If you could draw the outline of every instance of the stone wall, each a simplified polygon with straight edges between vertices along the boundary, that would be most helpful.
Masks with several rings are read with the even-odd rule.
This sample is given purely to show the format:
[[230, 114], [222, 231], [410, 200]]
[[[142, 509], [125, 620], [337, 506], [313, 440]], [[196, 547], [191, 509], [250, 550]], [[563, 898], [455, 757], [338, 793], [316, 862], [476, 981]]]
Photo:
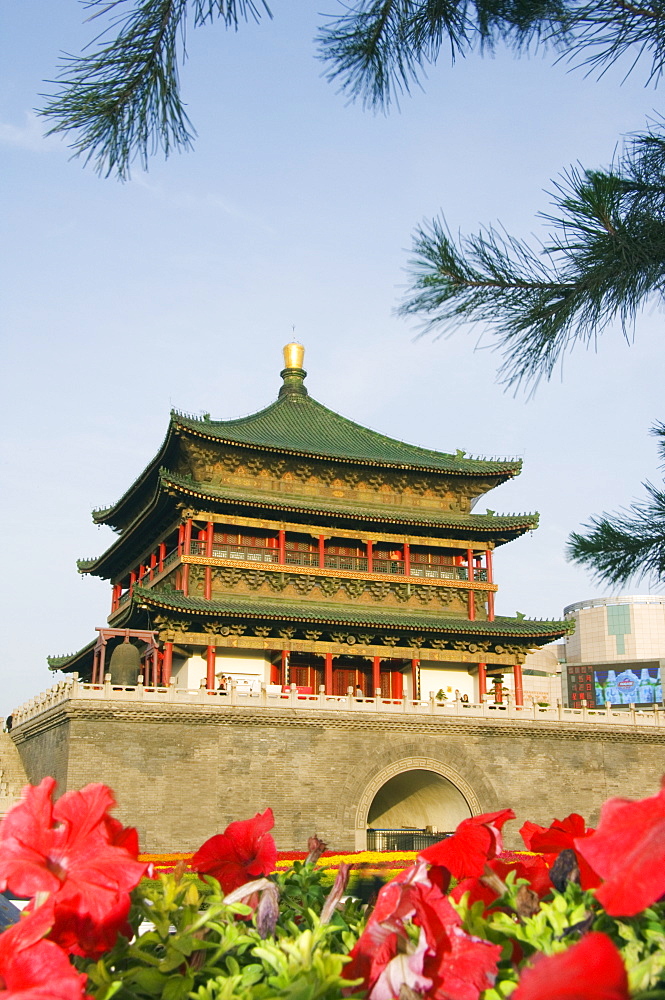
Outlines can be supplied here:
[[519, 846], [518, 828], [527, 817], [542, 824], [576, 810], [595, 823], [601, 803], [609, 796], [640, 797], [656, 793], [665, 767], [665, 727], [637, 728], [633, 725], [489, 718], [436, 718], [288, 708], [108, 703], [71, 699], [51, 706], [11, 731], [31, 782], [52, 773], [64, 789], [78, 788], [92, 781], [105, 781], [116, 791], [120, 819], [138, 827], [145, 851], [190, 850], [231, 822], [272, 806], [276, 819], [275, 834], [279, 849], [304, 848], [308, 836], [315, 832], [337, 850], [363, 847], [367, 813], [377, 790], [394, 775], [414, 769], [431, 770], [452, 782], [464, 796], [473, 814], [513, 806], [519, 821], [510, 825], [508, 845]]
[[11, 807], [20, 800], [21, 792], [28, 780], [22, 762], [15, 745], [8, 733], [3, 731], [0, 735], [0, 818], [4, 816]]

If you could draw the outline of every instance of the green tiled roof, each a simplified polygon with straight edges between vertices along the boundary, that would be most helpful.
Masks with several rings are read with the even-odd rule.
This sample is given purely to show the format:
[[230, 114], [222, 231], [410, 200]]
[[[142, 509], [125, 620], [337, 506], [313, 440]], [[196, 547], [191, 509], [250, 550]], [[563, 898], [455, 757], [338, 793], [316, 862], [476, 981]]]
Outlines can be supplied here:
[[524, 640], [541, 638], [548, 641], [570, 632], [570, 623], [563, 621], [542, 621], [519, 618], [498, 617], [493, 621], [459, 619], [419, 609], [399, 610], [311, 601], [295, 602], [276, 598], [231, 596], [209, 601], [195, 597], [186, 597], [179, 591], [157, 591], [153, 589], [135, 587], [133, 603], [200, 616], [255, 619], [340, 625], [448, 633], [501, 636]]
[[483, 514], [456, 514], [419, 507], [374, 504], [361, 501], [328, 499], [320, 500], [308, 500], [298, 496], [257, 491], [228, 486], [214, 487], [161, 469], [160, 476], [162, 484], [174, 485], [203, 500], [207, 499], [245, 503], [249, 505], [287, 511], [306, 511], [314, 515], [349, 517], [362, 520], [386, 521], [392, 524], [410, 524], [473, 532], [479, 531], [491, 535], [505, 531], [518, 534], [538, 527], [539, 513], [525, 513], [505, 515]]
[[519, 460], [491, 460], [465, 458], [463, 452], [451, 454], [421, 448], [384, 435], [351, 421], [317, 402], [303, 391], [302, 394], [287, 393], [264, 409], [247, 417], [225, 421], [188, 417], [176, 413], [173, 417], [176, 425], [202, 436], [226, 443], [246, 445], [264, 450], [286, 451], [307, 456], [405, 468], [468, 475], [517, 475], [522, 467]]
[[[284, 385], [278, 399], [262, 410], [245, 417], [224, 421], [172, 412], [166, 438], [155, 457], [115, 504], [92, 511], [95, 523], [105, 523], [122, 531], [149, 500], [154, 490], [154, 482], [160, 467], [175, 468], [178, 462], [180, 449], [179, 439], [188, 436], [224, 445], [239, 446], [263, 451], [345, 463], [401, 469], [412, 474], [424, 473], [492, 479], [495, 486], [519, 474], [522, 464], [520, 459], [491, 459], [466, 457], [465, 452], [446, 453], [423, 448], [386, 436], [342, 416], [311, 398], [301, 383], [295, 390]], [[481, 492], [491, 488], [486, 482]]]
[[71, 669], [79, 664], [83, 667], [89, 665], [88, 661], [92, 662], [92, 653], [97, 640], [95, 638], [80, 650], [74, 653], [64, 655], [47, 657], [47, 664], [51, 670], [63, 669], [66, 665]]
[[211, 502], [258, 511], [274, 512], [278, 517], [300, 521], [322, 517], [337, 523], [351, 522], [381, 524], [396, 528], [423, 528], [438, 532], [449, 530], [454, 537], [475, 538], [500, 545], [538, 527], [538, 513], [523, 513], [506, 515], [484, 514], [454, 514], [430, 509], [383, 505], [347, 499], [307, 499], [282, 493], [263, 492], [227, 485], [216, 487], [161, 469], [158, 476], [156, 491], [107, 551], [97, 558], [78, 559], [77, 566], [80, 573], [107, 573], [111, 575], [118, 570], [117, 560], [125, 561], [128, 540], [139, 533], [137, 552], [145, 546], [145, 531], [146, 517], [152, 518], [157, 507], [168, 502], [166, 491], [175, 491], [180, 495], [197, 500], [203, 505]]

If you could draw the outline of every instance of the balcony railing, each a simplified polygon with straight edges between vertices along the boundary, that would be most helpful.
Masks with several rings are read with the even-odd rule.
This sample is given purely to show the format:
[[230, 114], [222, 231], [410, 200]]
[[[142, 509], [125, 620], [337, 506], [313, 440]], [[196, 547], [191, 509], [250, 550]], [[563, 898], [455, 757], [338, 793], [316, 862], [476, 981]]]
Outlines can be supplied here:
[[334, 555], [325, 554], [325, 568], [358, 572], [368, 572], [368, 561], [366, 557], [343, 555]]
[[[218, 558], [269, 563], [278, 563], [279, 559], [278, 550], [255, 546], [245, 546], [213, 542], [212, 556]], [[190, 544], [190, 554], [202, 556], [206, 555], [207, 542], [203, 540], [192, 540]]]
[[[279, 550], [275, 548], [229, 544], [214, 542], [212, 549], [212, 557], [244, 561], [279, 564]], [[419, 578], [454, 580], [468, 580], [468, 571], [466, 567], [411, 561], [409, 576]], [[324, 558], [324, 568], [338, 570], [356, 572], [368, 572], [368, 557], [325, 553]], [[285, 552], [285, 565], [319, 568], [319, 551], [306, 552], [287, 548]], [[372, 572], [393, 575], [405, 575], [405, 562], [400, 559], [387, 559], [374, 555], [372, 562]], [[206, 556], [207, 544], [205, 540], [191, 540], [190, 545], [190, 555]], [[487, 570], [476, 568], [474, 572], [474, 581], [487, 582]], [[175, 557], [175, 549], [164, 563]]]
[[402, 575], [405, 573], [403, 560], [379, 558], [375, 555], [373, 559], [373, 572], [394, 575]]

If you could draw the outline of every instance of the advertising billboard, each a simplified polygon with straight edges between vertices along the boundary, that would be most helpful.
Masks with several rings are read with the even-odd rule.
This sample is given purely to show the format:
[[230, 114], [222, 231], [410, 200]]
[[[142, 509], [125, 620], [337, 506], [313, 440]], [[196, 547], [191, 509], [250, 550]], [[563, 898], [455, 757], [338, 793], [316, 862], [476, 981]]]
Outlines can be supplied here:
[[595, 700], [598, 707], [608, 703], [615, 705], [629, 705], [650, 706], [654, 704], [662, 703], [662, 683], [660, 670], [658, 666], [634, 668], [628, 666], [623, 669], [594, 669]]

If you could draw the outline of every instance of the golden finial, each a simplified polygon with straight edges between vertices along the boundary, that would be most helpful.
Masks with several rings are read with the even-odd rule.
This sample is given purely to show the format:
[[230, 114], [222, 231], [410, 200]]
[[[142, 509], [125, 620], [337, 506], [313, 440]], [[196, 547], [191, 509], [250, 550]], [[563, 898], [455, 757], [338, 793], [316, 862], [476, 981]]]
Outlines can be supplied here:
[[292, 342], [283, 347], [284, 360], [286, 369], [302, 369], [303, 367], [305, 349], [304, 346], [296, 342]]

